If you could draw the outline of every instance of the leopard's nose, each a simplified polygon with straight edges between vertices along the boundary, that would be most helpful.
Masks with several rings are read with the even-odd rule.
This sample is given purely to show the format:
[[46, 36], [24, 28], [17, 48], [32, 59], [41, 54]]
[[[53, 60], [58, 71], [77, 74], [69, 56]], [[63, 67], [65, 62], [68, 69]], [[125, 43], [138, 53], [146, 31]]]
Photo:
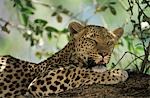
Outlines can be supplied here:
[[103, 58], [109, 54], [105, 52], [101, 53], [98, 54], [101, 55]]

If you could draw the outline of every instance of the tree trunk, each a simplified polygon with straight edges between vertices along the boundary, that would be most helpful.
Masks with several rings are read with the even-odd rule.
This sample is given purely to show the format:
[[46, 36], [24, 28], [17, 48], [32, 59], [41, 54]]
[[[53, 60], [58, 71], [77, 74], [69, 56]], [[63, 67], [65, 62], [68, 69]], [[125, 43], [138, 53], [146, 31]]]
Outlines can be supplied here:
[[135, 73], [131, 72], [133, 73], [129, 73], [129, 77], [127, 81], [125, 82], [113, 85], [102, 85], [94, 84], [90, 86], [85, 86], [71, 90], [69, 90], [65, 92], [55, 95], [54, 95], [49, 98], [64, 98], [68, 97], [75, 98], [138, 98], [150, 98], [150, 75]]

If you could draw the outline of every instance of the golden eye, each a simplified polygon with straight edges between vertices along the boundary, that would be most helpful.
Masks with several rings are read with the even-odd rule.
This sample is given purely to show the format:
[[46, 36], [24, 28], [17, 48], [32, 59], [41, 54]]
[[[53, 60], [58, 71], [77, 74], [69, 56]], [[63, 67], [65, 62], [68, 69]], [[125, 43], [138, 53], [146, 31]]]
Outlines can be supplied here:
[[91, 42], [89, 43], [96, 44], [97, 44], [97, 41], [95, 39], [89, 38], [87, 39]]
[[93, 40], [93, 44], [97, 44], [96, 45], [99, 43], [95, 40]]

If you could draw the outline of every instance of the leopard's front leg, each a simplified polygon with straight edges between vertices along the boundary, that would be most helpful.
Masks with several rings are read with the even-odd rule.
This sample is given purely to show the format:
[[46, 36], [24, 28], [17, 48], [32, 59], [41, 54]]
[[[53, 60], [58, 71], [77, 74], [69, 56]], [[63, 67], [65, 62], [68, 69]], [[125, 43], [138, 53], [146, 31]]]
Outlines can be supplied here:
[[87, 69], [79, 67], [76, 67], [72, 68], [61, 68], [53, 70], [44, 74], [40, 77], [35, 79], [30, 85], [29, 87], [29, 91], [34, 97], [49, 96], [52, 94], [56, 94], [67, 90], [79, 87], [85, 85], [90, 85], [95, 83], [102, 84], [116, 84], [122, 81], [125, 81], [128, 77], [128, 73], [126, 71], [117, 69], [109, 71], [101, 72], [96, 72], [89, 69]]
[[117, 83], [126, 81], [128, 77], [128, 75], [127, 71], [119, 69], [113, 69], [115, 70], [106, 71], [101, 73], [99, 72], [91, 72], [89, 76], [90, 76], [90, 78], [86, 80], [91, 82], [85, 82], [86, 86], [87, 85], [95, 83], [98, 84], [96, 83], [101, 84], [117, 84]]

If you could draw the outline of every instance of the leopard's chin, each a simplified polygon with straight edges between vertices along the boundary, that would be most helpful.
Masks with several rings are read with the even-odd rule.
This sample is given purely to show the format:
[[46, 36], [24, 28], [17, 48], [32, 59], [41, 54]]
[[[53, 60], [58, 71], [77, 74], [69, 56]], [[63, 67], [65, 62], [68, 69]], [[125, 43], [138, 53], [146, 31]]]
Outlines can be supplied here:
[[106, 63], [104, 64], [97, 64], [97, 66], [102, 66], [106, 67]]
[[104, 65], [100, 66], [96, 66], [92, 67], [92, 70], [95, 72], [100, 72], [101, 73], [107, 71], [107, 70], [106, 66], [102, 66]]

